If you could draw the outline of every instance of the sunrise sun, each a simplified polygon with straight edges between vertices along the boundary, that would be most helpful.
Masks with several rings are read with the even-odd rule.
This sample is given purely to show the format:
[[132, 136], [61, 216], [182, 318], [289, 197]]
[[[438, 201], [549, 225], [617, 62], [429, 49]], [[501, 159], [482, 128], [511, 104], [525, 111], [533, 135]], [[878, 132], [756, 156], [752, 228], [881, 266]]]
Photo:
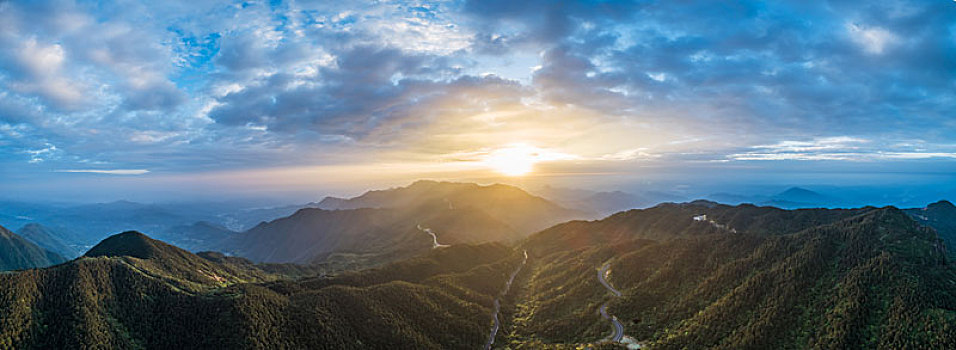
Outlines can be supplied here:
[[533, 170], [533, 166], [539, 159], [540, 155], [539, 150], [535, 147], [522, 144], [517, 144], [496, 150], [490, 153], [485, 160], [486, 165], [497, 172], [507, 176], [522, 176], [527, 174]]

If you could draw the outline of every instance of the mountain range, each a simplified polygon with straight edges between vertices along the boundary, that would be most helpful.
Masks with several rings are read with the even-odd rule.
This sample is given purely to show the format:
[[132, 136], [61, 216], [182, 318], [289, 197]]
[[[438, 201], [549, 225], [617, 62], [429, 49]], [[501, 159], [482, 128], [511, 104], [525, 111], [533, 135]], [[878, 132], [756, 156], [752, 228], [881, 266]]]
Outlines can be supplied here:
[[382, 191], [371, 191], [351, 199], [327, 198], [319, 203], [319, 208], [305, 208], [288, 217], [261, 224], [248, 231], [233, 236], [222, 242], [222, 247], [232, 254], [263, 262], [289, 262], [327, 264], [336, 268], [371, 266], [408, 257], [431, 249], [439, 242], [444, 245], [491, 242], [512, 242], [557, 223], [577, 218], [587, 217], [588, 213], [567, 209], [514, 187], [503, 185], [481, 186], [474, 184], [426, 181], [419, 181], [408, 186]]
[[[956, 275], [950, 250], [956, 226], [956, 206], [945, 200], [921, 208], [785, 209], [747, 204], [733, 206], [702, 200], [621, 211], [592, 222], [589, 211], [568, 209], [510, 186], [420, 181], [405, 187], [370, 192], [354, 198], [329, 199], [240, 233], [206, 221], [183, 226], [156, 236], [184, 242], [198, 236], [192, 251], [217, 242], [224, 252], [192, 252], [132, 230], [110, 236], [70, 262], [12, 232], [0, 229], [0, 255], [12, 270], [0, 276], [0, 347], [21, 348], [372, 348], [457, 349], [622, 348], [626, 347], [739, 349], [798, 348], [956, 348]], [[54, 239], [58, 232], [37, 225], [21, 231], [39, 241]], [[811, 198], [815, 195], [794, 189], [789, 197]]]
[[619, 211], [638, 208], [646, 208], [664, 202], [685, 200], [683, 196], [674, 194], [654, 191], [647, 191], [636, 193], [632, 193], [621, 191], [597, 191], [547, 186], [543, 186], [531, 192], [563, 206], [593, 213], [595, 217], [602, 217]]
[[[707, 202], [683, 203], [619, 213], [600, 221], [565, 223], [533, 235], [520, 246], [530, 252], [529, 272], [520, 290], [509, 339], [515, 348], [531, 348], [579, 343], [584, 339], [603, 339], [611, 329], [611, 322], [601, 317], [602, 310], [620, 320], [625, 337], [652, 348], [714, 348], [718, 349], [761, 348], [951, 348], [956, 342], [952, 328], [956, 319], [956, 270], [946, 261], [944, 245], [933, 230], [919, 225], [901, 210], [890, 207], [846, 210], [806, 209], [792, 211], [748, 205], [733, 207]], [[600, 284], [594, 272], [606, 265], [608, 281], [620, 291], [617, 297]]]
[[126, 201], [119, 201], [76, 205], [59, 203], [44, 204], [4, 201], [0, 201], [0, 224], [10, 228], [23, 228], [32, 224], [40, 224], [45, 232], [54, 232], [58, 241], [74, 251], [64, 255], [74, 257], [87, 250], [110, 234], [134, 229], [153, 233], [190, 249], [218, 243], [204, 240], [199, 236], [190, 236], [190, 232], [176, 232], [200, 222], [232, 231], [246, 230], [262, 222], [290, 215], [297, 210], [314, 204], [245, 208], [248, 204], [240, 202], [187, 202], [148, 204]]
[[0, 309], [6, 317], [0, 318], [0, 342], [7, 348], [342, 348], [346, 349], [389, 348], [429, 349], [478, 347], [484, 340], [485, 324], [494, 293], [506, 277], [500, 272], [517, 263], [513, 249], [500, 244], [462, 245], [429, 252], [422, 256], [376, 269], [333, 277], [282, 279], [255, 268], [243, 268], [210, 260], [150, 238], [138, 232], [127, 232], [109, 237], [77, 260], [48, 269], [0, 275]]
[[800, 187], [791, 187], [781, 192], [770, 195], [746, 195], [727, 193], [717, 193], [704, 196], [705, 199], [727, 204], [741, 204], [748, 203], [766, 206], [771, 206], [788, 209], [811, 208], [827, 208], [848, 207], [853, 205], [852, 201]]

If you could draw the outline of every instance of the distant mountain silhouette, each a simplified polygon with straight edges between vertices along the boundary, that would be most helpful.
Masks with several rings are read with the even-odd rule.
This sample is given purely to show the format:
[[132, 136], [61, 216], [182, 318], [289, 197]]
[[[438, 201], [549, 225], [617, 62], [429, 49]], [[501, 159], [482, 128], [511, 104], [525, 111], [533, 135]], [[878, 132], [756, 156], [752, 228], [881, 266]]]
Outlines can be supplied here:
[[45, 267], [65, 262], [65, 258], [51, 251], [44, 249], [12, 232], [1, 226], [0, 227], [0, 271], [28, 269]]
[[205, 222], [220, 226], [230, 225], [249, 228], [265, 220], [269, 220], [289, 215], [303, 206], [292, 206], [280, 209], [239, 209], [248, 204], [234, 203], [194, 202], [155, 204], [148, 204], [125, 201], [76, 205], [51, 204], [47, 205], [13, 202], [0, 202], [0, 221], [17, 223], [20, 228], [29, 223], [40, 223], [65, 244], [79, 251], [85, 251], [103, 239], [111, 232], [120, 232], [128, 230], [137, 230], [156, 234], [183, 244], [190, 249], [201, 249], [204, 242], [199, 241], [177, 240], [185, 237], [177, 236], [173, 228], [182, 229], [198, 222]]
[[622, 191], [615, 191], [599, 192], [577, 189], [544, 186], [532, 192], [562, 206], [594, 213], [596, 219], [619, 211], [638, 208], [646, 208], [664, 202], [681, 200], [680, 196], [663, 192], [649, 191], [637, 193], [630, 193]]
[[723, 204], [734, 205], [742, 204], [747, 203], [758, 203], [763, 202], [769, 200], [765, 197], [761, 197], [744, 195], [729, 193], [715, 193], [705, 196], [704, 198], [718, 202]]
[[800, 187], [791, 187], [783, 191], [770, 195], [746, 195], [731, 193], [716, 193], [705, 196], [705, 198], [716, 201], [720, 203], [732, 205], [743, 204], [755, 204], [763, 206], [769, 206], [786, 209], [815, 208], [831, 208], [844, 207], [846, 203], [843, 199], [804, 188]]
[[235, 232], [216, 224], [205, 221], [201, 221], [188, 225], [178, 225], [170, 228], [160, 234], [156, 235], [157, 238], [188, 250], [191, 251], [199, 251], [211, 249], [217, 249], [221, 247], [224, 241], [236, 234]]
[[806, 207], [828, 207], [834, 205], [835, 198], [810, 190], [798, 187], [792, 187], [784, 191], [773, 196], [769, 202], [765, 202], [764, 204], [772, 205], [785, 208]]

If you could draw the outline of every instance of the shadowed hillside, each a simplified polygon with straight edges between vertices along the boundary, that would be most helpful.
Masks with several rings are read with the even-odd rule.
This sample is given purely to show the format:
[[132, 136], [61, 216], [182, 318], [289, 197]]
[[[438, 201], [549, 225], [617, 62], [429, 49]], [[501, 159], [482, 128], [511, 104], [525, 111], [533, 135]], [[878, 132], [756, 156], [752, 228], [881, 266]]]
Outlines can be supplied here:
[[508, 242], [518, 240], [533, 232], [568, 219], [586, 217], [583, 213], [562, 208], [538, 197], [534, 197], [515, 187], [501, 185], [483, 186], [471, 184], [419, 181], [407, 187], [382, 191], [370, 191], [362, 196], [347, 200], [325, 199], [323, 206], [334, 210], [305, 208], [288, 217], [261, 224], [224, 242], [221, 248], [254, 261], [269, 262], [287, 262], [328, 264], [333, 269], [347, 269], [372, 266], [409, 257], [432, 249], [433, 239], [424, 229], [435, 234], [439, 244], [450, 245], [499, 241]]
[[32, 268], [45, 267], [64, 262], [65, 258], [51, 251], [44, 249], [29, 241], [0, 226], [0, 271], [28, 269]]
[[35, 223], [30, 223], [22, 227], [17, 232], [18, 235], [36, 244], [40, 247], [58, 254], [67, 258], [74, 258], [83, 254], [63, 239], [64, 235], [48, 227]]
[[956, 207], [951, 202], [943, 200], [929, 205], [923, 208], [906, 209], [905, 212], [915, 220], [921, 224], [934, 228], [937, 232], [940, 238], [946, 242], [948, 256], [951, 260], [956, 259], [956, 227]]

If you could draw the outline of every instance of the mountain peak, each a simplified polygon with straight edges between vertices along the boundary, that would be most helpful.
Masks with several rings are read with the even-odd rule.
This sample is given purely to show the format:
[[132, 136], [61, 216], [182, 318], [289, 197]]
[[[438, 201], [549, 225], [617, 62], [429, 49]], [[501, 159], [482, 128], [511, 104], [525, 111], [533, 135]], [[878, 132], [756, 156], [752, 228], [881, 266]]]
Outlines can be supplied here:
[[408, 186], [406, 187], [415, 187], [430, 186], [434, 186], [440, 184], [440, 182], [433, 180], [421, 179], [414, 182]]
[[90, 257], [107, 256], [111, 257], [122, 256], [129, 256], [144, 259], [149, 259], [161, 255], [160, 250], [161, 252], [166, 244], [152, 239], [145, 234], [135, 231], [127, 231], [122, 233], [116, 234], [105, 239], [88, 251], [85, 256]]
[[[800, 204], [823, 205], [829, 202], [832, 202], [833, 198], [815, 191], [800, 187], [791, 187], [784, 191], [771, 197], [776, 203], [772, 204]], [[787, 202], [793, 202], [791, 203], [785, 203]]]
[[956, 205], [955, 205], [951, 202], [947, 200], [940, 200], [940, 201], [927, 205], [927, 209], [942, 209], [951, 210], [956, 209]]
[[791, 195], [820, 195], [820, 194], [814, 191], [807, 189], [799, 187], [791, 187], [786, 190], [780, 193], [779, 195], [784, 196]]

